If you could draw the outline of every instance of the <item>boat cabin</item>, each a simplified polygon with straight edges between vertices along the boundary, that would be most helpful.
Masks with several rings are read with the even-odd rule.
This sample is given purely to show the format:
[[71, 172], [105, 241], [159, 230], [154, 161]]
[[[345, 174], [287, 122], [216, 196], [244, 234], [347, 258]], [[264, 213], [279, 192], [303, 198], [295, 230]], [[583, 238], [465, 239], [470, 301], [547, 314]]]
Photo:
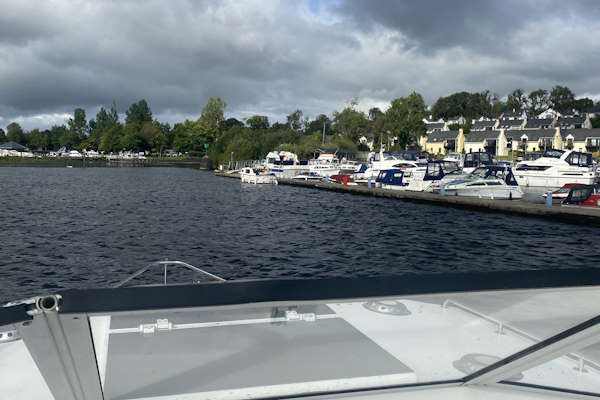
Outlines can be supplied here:
[[483, 165], [485, 166], [489, 165], [493, 165], [493, 161], [492, 156], [490, 153], [482, 151], [476, 151], [478, 152], [473, 152], [465, 154], [464, 164], [464, 168], [475, 168]]
[[480, 167], [474, 170], [470, 175], [471, 178], [484, 179], [497, 178], [503, 180], [507, 185], [512, 186], [519, 186], [512, 172], [512, 168], [501, 165], [490, 165], [492, 166]]
[[380, 171], [376, 179], [376, 183], [384, 185], [390, 185], [403, 186], [403, 181], [404, 171], [400, 169], [390, 169], [388, 170], [384, 170]]

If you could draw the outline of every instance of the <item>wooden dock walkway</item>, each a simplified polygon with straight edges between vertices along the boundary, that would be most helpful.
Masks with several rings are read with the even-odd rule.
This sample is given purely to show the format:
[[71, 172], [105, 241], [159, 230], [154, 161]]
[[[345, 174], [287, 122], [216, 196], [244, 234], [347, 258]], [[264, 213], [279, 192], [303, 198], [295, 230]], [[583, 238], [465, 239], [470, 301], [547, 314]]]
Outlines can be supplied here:
[[[435, 193], [393, 190], [362, 186], [346, 186], [334, 183], [303, 181], [291, 179], [278, 178], [278, 184], [322, 190], [326, 190], [359, 195], [396, 199], [409, 202], [444, 206], [488, 212], [496, 212], [513, 215], [536, 217], [545, 219], [578, 224], [591, 224], [600, 225], [600, 209], [595, 209], [579, 207], [565, 207], [558, 205], [548, 207], [544, 204], [533, 203], [521, 200], [494, 200], [469, 197], [445, 196]], [[215, 175], [239, 179], [239, 175], [216, 172]]]

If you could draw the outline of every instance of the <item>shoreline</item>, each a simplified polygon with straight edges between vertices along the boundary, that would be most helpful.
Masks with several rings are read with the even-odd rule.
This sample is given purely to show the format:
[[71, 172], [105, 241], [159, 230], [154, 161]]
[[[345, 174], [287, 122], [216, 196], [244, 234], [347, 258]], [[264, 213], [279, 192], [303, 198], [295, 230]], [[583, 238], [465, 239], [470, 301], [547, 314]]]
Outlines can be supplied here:
[[205, 159], [197, 158], [187, 158], [183, 159], [179, 158], [174, 159], [164, 158], [132, 159], [108, 160], [110, 159], [87, 159], [55, 158], [32, 158], [10, 157], [2, 157], [0, 160], [0, 168], [5, 167], [9, 168], [28, 167], [38, 167], [61, 168], [69, 167], [78, 168], [103, 168], [126, 167], [176, 167], [193, 168], [205, 170], [212, 170], [212, 166]]

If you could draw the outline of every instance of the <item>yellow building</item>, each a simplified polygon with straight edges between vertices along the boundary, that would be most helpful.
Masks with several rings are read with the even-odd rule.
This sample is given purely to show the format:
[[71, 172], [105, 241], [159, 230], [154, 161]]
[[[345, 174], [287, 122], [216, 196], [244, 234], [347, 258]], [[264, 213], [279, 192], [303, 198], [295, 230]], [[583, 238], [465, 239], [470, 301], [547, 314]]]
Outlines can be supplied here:
[[561, 130], [559, 135], [561, 139], [561, 146], [556, 148], [566, 150], [574, 150], [584, 152], [596, 152], [600, 151], [600, 129], [571, 129], [567, 130]]
[[472, 131], [467, 135], [465, 136], [464, 143], [464, 152], [466, 153], [482, 151], [486, 151], [494, 155], [496, 154], [497, 150], [497, 144], [499, 136], [502, 131], [494, 130], [486, 130], [482, 131]]
[[450, 152], [462, 152], [464, 147], [464, 141], [465, 139], [462, 128], [457, 131], [437, 131], [429, 133], [428, 135], [421, 138], [421, 146], [423, 150], [433, 155], [444, 155]]
[[527, 152], [537, 152], [552, 148], [559, 149], [562, 147], [562, 142], [559, 128], [551, 129], [535, 129], [513, 130], [505, 130], [501, 132], [498, 142], [498, 155], [506, 156], [510, 150], [516, 151], [519, 150]]

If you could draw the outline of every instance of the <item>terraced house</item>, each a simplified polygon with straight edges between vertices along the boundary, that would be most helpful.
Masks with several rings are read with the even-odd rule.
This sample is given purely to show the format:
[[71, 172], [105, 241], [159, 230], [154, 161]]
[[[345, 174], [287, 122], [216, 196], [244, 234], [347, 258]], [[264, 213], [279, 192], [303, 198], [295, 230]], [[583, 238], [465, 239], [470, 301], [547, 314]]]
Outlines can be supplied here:
[[438, 155], [444, 155], [450, 152], [462, 152], [464, 148], [464, 143], [465, 137], [463, 133], [463, 129], [448, 131], [435, 131], [421, 138], [421, 148], [428, 152], [429, 154]]

